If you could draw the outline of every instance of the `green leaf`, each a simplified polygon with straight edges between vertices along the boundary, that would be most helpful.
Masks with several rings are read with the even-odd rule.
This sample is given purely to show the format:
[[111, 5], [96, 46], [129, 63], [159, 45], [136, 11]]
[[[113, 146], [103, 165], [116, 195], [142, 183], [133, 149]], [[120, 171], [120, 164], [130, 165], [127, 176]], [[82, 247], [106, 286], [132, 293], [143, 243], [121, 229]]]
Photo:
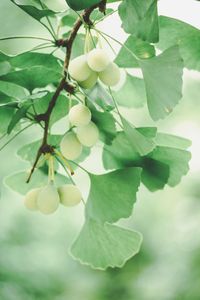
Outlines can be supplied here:
[[88, 106], [92, 113], [92, 120], [97, 126], [99, 130], [100, 134], [100, 139], [105, 143], [111, 143], [114, 137], [116, 136], [117, 132], [116, 127], [116, 123], [115, 119], [111, 113], [107, 112], [101, 112], [96, 109], [90, 102], [88, 102]]
[[110, 267], [123, 267], [126, 261], [138, 253], [142, 242], [142, 237], [140, 233], [122, 228], [114, 225], [108, 224], [102, 224], [90, 219], [86, 222], [81, 231], [77, 239], [74, 243], [71, 248], [71, 254], [74, 258], [78, 260], [83, 264], [88, 265], [96, 269], [104, 270]]
[[83, 0], [85, 1], [79, 0], [66, 0], [66, 1], [69, 6], [70, 7], [74, 10], [78, 11], [81, 10], [88, 8], [101, 2], [101, 0]]
[[23, 69], [28, 68], [39, 66], [42, 66], [52, 70], [55, 72], [61, 73], [62, 71], [62, 62], [57, 58], [50, 54], [40, 53], [27, 52], [16, 56], [10, 56], [9, 59], [9, 63], [13, 66], [11, 67]]
[[77, 19], [77, 13], [72, 10], [73, 9], [68, 9], [65, 14], [61, 19], [60, 24], [62, 27], [66, 26], [70, 28], [71, 30], [71, 26], [72, 28]]
[[109, 111], [115, 108], [111, 95], [110, 97], [110, 95], [107, 91], [101, 84], [97, 83], [92, 90], [87, 91], [86, 94], [88, 96], [88, 100], [93, 104], [95, 104], [102, 108], [105, 111]]
[[25, 118], [28, 110], [31, 104], [29, 103], [28, 103], [24, 105], [17, 110], [13, 116], [8, 126], [7, 132], [9, 135], [18, 123], [19, 123], [21, 119]]
[[125, 31], [128, 33], [135, 35], [140, 38], [147, 41], [156, 43], [159, 39], [158, 13], [157, 8], [157, 0], [123, 0], [119, 7], [119, 14], [122, 21], [122, 25]]
[[15, 109], [13, 108], [4, 107], [0, 107], [0, 133], [3, 134], [7, 133], [8, 126], [15, 112]]
[[182, 96], [182, 86], [183, 64], [182, 59], [181, 59], [178, 46], [173, 47], [168, 49], [164, 52], [158, 56], [147, 60], [140, 60], [140, 64], [143, 73], [146, 89], [147, 98], [147, 102], [150, 114], [153, 120], [157, 120], [165, 118], [168, 114], [172, 112], [173, 108], [177, 105]]
[[185, 138], [169, 134], [163, 133], [157, 133], [155, 140], [157, 145], [162, 146], [170, 147], [174, 148], [183, 149], [183, 150], [189, 148], [191, 145], [191, 141]]
[[169, 166], [170, 170], [170, 173], [168, 181], [168, 185], [173, 187], [177, 185], [181, 180], [182, 176], [187, 174], [189, 170], [189, 162], [191, 158], [191, 154], [187, 151], [179, 149], [167, 147], [163, 147], [159, 146], [148, 156], [151, 158], [160, 162], [164, 163]]
[[[146, 156], [142, 157], [135, 152], [133, 150], [124, 133], [123, 132], [119, 132], [111, 145], [104, 145], [103, 156], [103, 164], [106, 169], [119, 169], [127, 167], [140, 167], [143, 169], [141, 177], [142, 181], [149, 190], [153, 191], [164, 188], [166, 184], [173, 186], [177, 185], [180, 181], [183, 175], [187, 173], [189, 169], [188, 163], [191, 157], [190, 152], [183, 150], [189, 145], [189, 141], [172, 136], [166, 136], [165, 145], [167, 146], [158, 146], [150, 153]], [[153, 136], [153, 129], [142, 129], [144, 135]], [[153, 139], [162, 145], [165, 134], [160, 134], [158, 139]], [[141, 128], [136, 130], [141, 131]], [[174, 141], [174, 145], [170, 145], [173, 143]], [[180, 148], [174, 148], [175, 146]]]
[[103, 154], [103, 163], [105, 168], [108, 169], [121, 169], [121, 168], [133, 166], [133, 162], [140, 160], [140, 157], [138, 153], [134, 151], [129, 142], [124, 132], [118, 132], [117, 136], [116, 137], [110, 145], [106, 144], [104, 145]]
[[128, 68], [134, 68], [139, 66], [137, 58], [140, 59], [147, 59], [152, 57], [155, 56], [155, 49], [153, 45], [151, 45], [147, 42], [141, 40], [133, 36], [129, 36], [127, 40], [125, 42], [118, 54], [115, 60], [115, 61], [119, 67]]
[[[9, 97], [19, 100], [21, 100], [27, 97], [28, 93], [25, 89], [18, 85], [14, 83], [3, 81], [0, 80], [0, 92]], [[12, 99], [9, 100], [12, 101]]]
[[183, 58], [185, 67], [189, 69], [193, 69], [199, 71], [200, 71], [200, 30], [190, 25], [179, 20], [163, 16], [159, 17], [160, 29], [160, 38], [158, 46], [159, 48], [164, 49], [168, 48], [176, 44], [179, 46], [181, 57]]
[[139, 153], [142, 157], [152, 151], [155, 147], [155, 145], [154, 141], [150, 138], [145, 136], [141, 133], [130, 123], [126, 120], [127, 119], [122, 118], [122, 121], [125, 134], [128, 140], [134, 151]]
[[[54, 16], [55, 14], [54, 12], [48, 9], [39, 9], [31, 5], [25, 5], [19, 4], [14, 0], [9, 0], [16, 5], [25, 12], [32, 17], [38, 21], [39, 21], [43, 18], [47, 16]], [[37, 2], [39, 3], [38, 0]]]
[[107, 222], [113, 223], [117, 221], [122, 218], [127, 218], [132, 214], [133, 206], [136, 201], [136, 194], [138, 190], [140, 184], [140, 180], [141, 168], [127, 168], [125, 169], [119, 170], [108, 173], [107, 174], [99, 175], [90, 174], [91, 186], [89, 195], [86, 206], [86, 216], [93, 219], [100, 221], [104, 223]]
[[[23, 195], [24, 195], [30, 190], [34, 188], [45, 186], [48, 182], [48, 176], [47, 172], [44, 172], [43, 169], [36, 169], [29, 184], [25, 183], [30, 173], [30, 169], [29, 171], [23, 171], [15, 173], [11, 175], [5, 179], [5, 183], [8, 187], [17, 192]], [[69, 183], [68, 178], [58, 173], [56, 173], [55, 180], [56, 185], [58, 186], [64, 184]]]
[[4, 75], [10, 72], [11, 68], [10, 64], [6, 61], [4, 62], [0, 62], [0, 76], [3, 75]]
[[126, 75], [126, 80], [122, 87], [118, 90], [119, 91], [113, 92], [115, 100], [116, 100], [119, 105], [131, 108], [135, 107], [136, 108], [143, 106], [146, 101], [146, 97], [144, 81], [141, 79], [133, 76], [129, 74]]
[[170, 168], [167, 164], [160, 161], [155, 160], [149, 157], [145, 157], [142, 161], [141, 165], [143, 169], [141, 177], [142, 183], [152, 192], [159, 190], [164, 188], [168, 181], [170, 173]]
[[3, 76], [0, 76], [0, 80], [1, 80], [14, 83], [27, 89], [31, 92], [36, 88], [41, 88], [46, 86], [49, 84], [57, 84], [61, 77], [61, 74], [59, 73], [44, 67], [40, 66], [36, 66], [34, 67], [33, 67], [17, 71], [14, 71], [10, 73]]

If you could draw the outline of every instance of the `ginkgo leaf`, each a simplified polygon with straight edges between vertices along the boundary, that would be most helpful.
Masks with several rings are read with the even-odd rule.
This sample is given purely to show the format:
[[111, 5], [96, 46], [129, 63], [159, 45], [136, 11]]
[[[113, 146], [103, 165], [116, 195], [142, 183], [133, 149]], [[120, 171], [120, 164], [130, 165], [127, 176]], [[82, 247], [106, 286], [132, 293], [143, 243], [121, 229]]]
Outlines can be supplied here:
[[125, 134], [130, 143], [130, 144], [135, 152], [137, 152], [142, 156], [146, 155], [147, 154], [153, 150], [155, 146], [153, 139], [145, 136], [141, 133], [129, 122], [126, 119], [122, 118], [122, 121]]
[[177, 105], [182, 96], [182, 83], [183, 67], [183, 63], [182, 59], [180, 55], [178, 46], [175, 46], [168, 49], [158, 56], [145, 60], [140, 60], [140, 65], [142, 69], [144, 79], [146, 88], [147, 100], [148, 108], [151, 116], [154, 121], [165, 118], [168, 114], [172, 112], [173, 108]]
[[126, 80], [122, 87], [120, 89], [113, 93], [115, 99], [119, 105], [124, 106], [130, 108], [134, 108], [132, 107], [138, 108], [142, 106], [143, 106], [146, 101], [146, 98], [145, 87], [143, 79], [127, 74], [126, 76]]
[[38, 21], [39, 21], [43, 18], [47, 16], [54, 16], [55, 14], [54, 12], [50, 10], [45, 8], [46, 9], [40, 9], [34, 6], [30, 5], [28, 5], [18, 4], [18, 2], [14, 0], [9, 0], [16, 5], [25, 12], [32, 17]]
[[27, 68], [22, 70], [16, 71], [14, 71], [2, 76], [0, 76], [0, 80], [14, 83], [27, 89], [31, 92], [36, 88], [43, 87], [47, 86], [49, 84], [58, 83], [61, 77], [61, 74], [55, 71], [53, 71], [49, 69], [42, 66], [33, 66], [35, 67]]
[[157, 42], [159, 38], [158, 13], [157, 8], [157, 0], [124, 0], [119, 7], [119, 14], [122, 20], [122, 25], [124, 29], [127, 33], [133, 34], [142, 39], [151, 42]]
[[154, 46], [145, 41], [143, 41], [131, 35], [127, 39], [124, 44], [121, 48], [116, 58], [115, 59], [116, 64], [120, 67], [127, 68], [134, 68], [139, 67], [138, 61], [137, 58], [140, 59], [147, 59], [152, 57], [155, 56], [155, 50]]
[[200, 71], [200, 30], [182, 21], [171, 18], [164, 16], [159, 16], [160, 32], [160, 38], [159, 42], [157, 46], [161, 49], [165, 49], [177, 44], [179, 46], [181, 57], [183, 58], [185, 67], [189, 69], [193, 69], [199, 71]]
[[138, 190], [140, 183], [140, 178], [141, 168], [127, 168], [115, 171], [102, 175], [98, 175], [90, 174], [91, 186], [89, 195], [86, 206], [86, 216], [102, 222], [108, 222], [112, 223], [117, 221], [121, 218], [126, 218], [130, 216], [132, 212], [134, 204], [136, 200], [136, 194]]
[[140, 233], [130, 230], [126, 229], [107, 223], [103, 224], [96, 221], [92, 219], [87, 220], [80, 233], [78, 237], [72, 246], [70, 251], [72, 256], [83, 264], [88, 265], [96, 269], [104, 270], [110, 267], [123, 267], [126, 261], [128, 260], [139, 252], [142, 241], [142, 237]]

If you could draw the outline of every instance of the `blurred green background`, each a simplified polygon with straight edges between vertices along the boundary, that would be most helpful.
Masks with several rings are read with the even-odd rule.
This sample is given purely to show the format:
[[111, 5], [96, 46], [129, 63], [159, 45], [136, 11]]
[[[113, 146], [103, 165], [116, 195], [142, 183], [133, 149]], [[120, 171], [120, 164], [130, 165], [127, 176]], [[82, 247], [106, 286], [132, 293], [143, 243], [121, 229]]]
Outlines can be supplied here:
[[[40, 132], [30, 130], [18, 138], [0, 153], [0, 176], [1, 188], [0, 211], [0, 300], [101, 300], [200, 300], [200, 169], [200, 162], [199, 158], [200, 148], [199, 136], [200, 128], [199, 116], [200, 106], [200, 76], [195, 72], [185, 71], [184, 80], [184, 97], [172, 114], [166, 119], [156, 124], [162, 131], [181, 135], [192, 140], [193, 144], [191, 148], [192, 153], [191, 168], [190, 172], [176, 188], [167, 188], [163, 191], [151, 193], [141, 186], [133, 215], [129, 220], [120, 222], [143, 233], [144, 241], [140, 253], [126, 264], [123, 269], [109, 269], [105, 272], [96, 271], [81, 265], [72, 259], [68, 253], [68, 248], [79, 231], [83, 220], [83, 207], [70, 209], [60, 208], [54, 215], [47, 217], [27, 211], [24, 207], [22, 197], [13, 192], [3, 185], [3, 177], [29, 166], [15, 155], [18, 146], [25, 144], [40, 136]], [[17, 8], [9, 0], [0, 0], [0, 36], [23, 35], [49, 36], [43, 28]], [[28, 40], [0, 42], [0, 50], [13, 54], [21, 52], [31, 48], [36, 44]], [[154, 125], [148, 115], [146, 106], [142, 109], [123, 111], [136, 125]], [[115, 36], [122, 36], [118, 19], [114, 16], [109, 23], [101, 25], [105, 30], [109, 29]], [[87, 195], [87, 182], [80, 171], [74, 179]], [[183, 13], [183, 20], [196, 13], [196, 8], [190, 0], [189, 11]], [[168, 15], [173, 2], [169, 1], [165, 6], [159, 8]], [[93, 157], [84, 163], [90, 169], [95, 171], [92, 167], [92, 161], [95, 157], [95, 150]], [[48, 1], [52, 6], [53, 1]]]

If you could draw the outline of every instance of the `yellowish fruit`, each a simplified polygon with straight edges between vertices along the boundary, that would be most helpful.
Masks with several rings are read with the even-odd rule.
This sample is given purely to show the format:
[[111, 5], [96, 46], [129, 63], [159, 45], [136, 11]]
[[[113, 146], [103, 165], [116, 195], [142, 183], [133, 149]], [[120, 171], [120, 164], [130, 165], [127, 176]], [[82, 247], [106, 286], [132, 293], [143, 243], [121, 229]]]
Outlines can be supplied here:
[[50, 214], [54, 213], [57, 209], [59, 205], [60, 201], [58, 191], [57, 193], [57, 188], [55, 187], [53, 182], [50, 182], [46, 187], [42, 188], [38, 195], [37, 200], [37, 204], [39, 211], [43, 213], [44, 214]]
[[83, 126], [88, 124], [91, 120], [91, 112], [85, 105], [81, 104], [77, 104], [70, 109], [68, 117], [69, 117], [69, 122], [70, 120], [71, 125], [76, 126]]
[[87, 58], [87, 62], [89, 66], [92, 70], [96, 72], [100, 72], [104, 70], [109, 64], [111, 62], [109, 57], [105, 50], [101, 49], [94, 49], [88, 53]]
[[61, 203], [65, 206], [74, 206], [80, 203], [82, 198], [82, 196], [80, 190], [74, 185], [70, 184], [66, 184], [58, 188], [58, 191], [60, 198]]
[[96, 125], [92, 122], [91, 121], [88, 125], [80, 127], [77, 128], [77, 137], [82, 145], [83, 145], [87, 147], [91, 147], [95, 145], [98, 140], [99, 136], [99, 131]]
[[110, 86], [114, 86], [119, 83], [120, 79], [120, 70], [118, 66], [114, 63], [110, 63], [105, 70], [99, 73], [99, 78], [105, 85]]
[[70, 75], [74, 80], [79, 81], [84, 81], [91, 75], [92, 71], [89, 67], [87, 63], [86, 55], [82, 55], [78, 57], [77, 57], [70, 62], [68, 70]]
[[63, 155], [66, 159], [73, 160], [77, 159], [80, 155], [82, 151], [82, 146], [81, 144], [74, 133], [72, 132], [68, 132], [63, 138], [60, 145], [60, 148]]
[[92, 89], [96, 83], [98, 79], [98, 74], [96, 72], [92, 72], [92, 73], [89, 77], [89, 78], [84, 81], [80, 82], [79, 83], [80, 86], [85, 89]]
[[41, 188], [36, 188], [31, 190], [26, 194], [25, 198], [24, 203], [26, 207], [27, 208], [32, 211], [36, 211], [38, 210], [37, 203], [37, 197], [39, 193], [41, 190]]

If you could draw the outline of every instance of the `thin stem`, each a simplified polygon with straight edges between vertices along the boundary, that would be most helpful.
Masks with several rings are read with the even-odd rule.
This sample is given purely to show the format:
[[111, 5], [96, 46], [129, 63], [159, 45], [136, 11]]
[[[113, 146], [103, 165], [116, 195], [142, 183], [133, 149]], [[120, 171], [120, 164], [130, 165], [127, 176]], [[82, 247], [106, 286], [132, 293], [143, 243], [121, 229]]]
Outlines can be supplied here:
[[90, 29], [89, 30], [89, 34], [91, 38], [94, 48], [96, 48], [96, 46], [95, 42], [93, 38], [93, 36]]
[[[112, 91], [110, 87], [108, 87], [109, 91], [110, 94], [114, 104], [117, 112], [119, 116], [122, 123], [123, 124], [123, 122], [122, 117], [120, 112], [116, 101], [113, 95]], [[123, 125], [120, 127], [123, 129]]]
[[116, 39], [106, 33], [99, 30], [95, 28], [92, 29], [96, 30], [99, 34], [101, 34], [109, 38], [120, 45], [130, 53], [134, 58], [138, 60], [137, 56], [125, 45]]
[[3, 137], [6, 137], [7, 133], [3, 134], [0, 138], [0, 141], [5, 138]]
[[62, 153], [56, 150], [54, 151], [57, 156], [61, 159], [62, 159], [62, 160], [66, 166], [70, 171], [71, 175], [74, 175], [74, 171], [68, 161], [62, 154]]
[[88, 171], [83, 167], [74, 161], [69, 161], [74, 164], [88, 174], [89, 174], [89, 171]]
[[112, 46], [110, 42], [108, 40], [103, 34], [99, 32], [100, 36], [104, 39], [111, 49], [116, 56], [116, 51], [115, 50]]
[[75, 183], [72, 177], [68, 171], [66, 167], [63, 162], [59, 157], [55, 156], [56, 160], [61, 164], [66, 173], [73, 184], [75, 185]]
[[52, 43], [52, 40], [44, 38], [32, 36], [12, 36], [14, 37], [10, 37], [0, 38], [0, 41], [2, 41], [16, 39], [34, 39], [39, 40], [48, 41]]
[[20, 134], [27, 129], [33, 125], [33, 123], [32, 123], [28, 125], [19, 131], [10, 139], [0, 148], [0, 152], [1, 151], [11, 142]]
[[[54, 45], [48, 45], [50, 46], [45, 46], [36, 48], [31, 50], [30, 52], [32, 52], [36, 51], [50, 48], [55, 47]], [[57, 50], [57, 49], [56, 48], [56, 50]]]
[[[46, 17], [47, 21], [51, 29], [54, 39], [56, 39], [56, 33], [53, 27], [49, 17], [47, 15]], [[43, 10], [44, 8], [44, 7], [43, 3], [39, 0], [40, 5]]]
[[118, 12], [118, 8], [117, 10], [115, 10], [111, 12], [108, 14], [107, 14], [95, 22], [95, 25], [99, 23], [108, 17], [112, 15], [117, 12]]

